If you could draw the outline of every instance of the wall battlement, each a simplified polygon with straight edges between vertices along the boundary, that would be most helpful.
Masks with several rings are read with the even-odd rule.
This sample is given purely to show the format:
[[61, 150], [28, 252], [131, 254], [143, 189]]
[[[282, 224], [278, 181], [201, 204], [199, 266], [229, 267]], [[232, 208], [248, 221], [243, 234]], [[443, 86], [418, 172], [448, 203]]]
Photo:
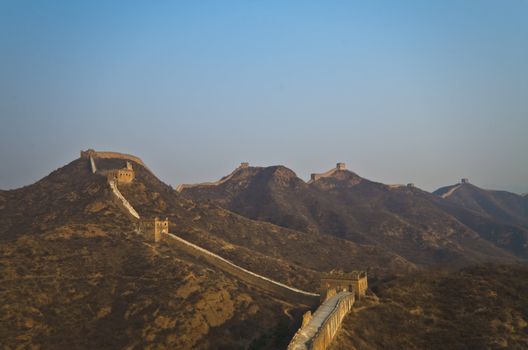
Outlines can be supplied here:
[[303, 315], [302, 327], [298, 330], [288, 346], [288, 350], [325, 350], [330, 344], [333, 338], [337, 332], [345, 316], [352, 308], [356, 299], [364, 296], [367, 288], [367, 273], [364, 271], [354, 271], [350, 273], [345, 273], [334, 271], [333, 272], [322, 274], [321, 279], [320, 298], [321, 304], [314, 314], [308, 312]]

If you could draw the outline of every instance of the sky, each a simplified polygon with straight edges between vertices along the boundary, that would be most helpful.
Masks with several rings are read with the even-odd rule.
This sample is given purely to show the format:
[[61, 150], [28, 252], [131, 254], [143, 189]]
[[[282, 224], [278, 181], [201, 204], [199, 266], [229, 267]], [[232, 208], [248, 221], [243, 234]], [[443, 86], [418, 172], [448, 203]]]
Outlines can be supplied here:
[[411, 182], [427, 191], [458, 182], [463, 177], [482, 187], [528, 193], [528, 0], [356, 1], [294, 1], [282, 0], [206, 1], [122, 1], [0, 0], [0, 189], [10, 189], [28, 185], [78, 157], [81, 149], [111, 150], [139, 155], [164, 182], [173, 185], [219, 179], [245, 160], [256, 166], [285, 165], [307, 180], [311, 172], [324, 172], [340, 162], [363, 177], [390, 184]]

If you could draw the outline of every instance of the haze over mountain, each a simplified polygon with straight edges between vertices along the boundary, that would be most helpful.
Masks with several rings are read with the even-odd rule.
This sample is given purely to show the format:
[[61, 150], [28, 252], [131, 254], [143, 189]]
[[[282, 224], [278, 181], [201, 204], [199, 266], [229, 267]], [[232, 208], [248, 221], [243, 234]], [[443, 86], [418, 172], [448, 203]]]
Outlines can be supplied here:
[[167, 183], [198, 182], [224, 175], [234, 162], [247, 161], [257, 164], [285, 164], [305, 180], [311, 173], [341, 159], [367, 178], [386, 183], [412, 183], [431, 191], [464, 176], [479, 184], [500, 184], [495, 188], [528, 193], [528, 158], [523, 150], [528, 149], [528, 110], [526, 95], [528, 49], [525, 43], [528, 34], [527, 1], [481, 1], [477, 4], [452, 0], [435, 1], [319, 2], [210, 2], [180, 1], [176, 2], [70, 1], [46, 2], [30, 1], [2, 1], [0, 9], [0, 43], [3, 53], [0, 68], [0, 139], [1, 189], [11, 189], [31, 183], [74, 158], [78, 149], [92, 147], [128, 151], [149, 160], [150, 167]]
[[189, 199], [211, 202], [250, 218], [271, 222], [278, 225], [303, 231], [336, 236], [355, 242], [382, 245], [416, 264], [431, 264], [447, 262], [508, 258], [511, 253], [523, 259], [528, 257], [528, 230], [525, 226], [503, 221], [498, 217], [485, 215], [470, 208], [444, 199], [412, 186], [385, 185], [367, 180], [350, 171], [338, 170], [322, 178], [306, 183], [297, 177], [294, 172], [282, 166], [262, 168], [241, 168], [226, 181], [216, 186], [207, 185], [183, 188], [181, 194]]

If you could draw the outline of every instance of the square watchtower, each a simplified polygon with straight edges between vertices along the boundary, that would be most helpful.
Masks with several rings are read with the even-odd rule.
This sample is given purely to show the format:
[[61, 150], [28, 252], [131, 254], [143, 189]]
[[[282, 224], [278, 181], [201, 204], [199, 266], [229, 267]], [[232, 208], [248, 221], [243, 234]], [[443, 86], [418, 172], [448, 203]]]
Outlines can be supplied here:
[[155, 218], [145, 219], [141, 219], [139, 226], [139, 230], [146, 239], [151, 242], [159, 242], [161, 239], [163, 234], [169, 233], [169, 221], [167, 217], [163, 220], [156, 217]]
[[323, 274], [320, 281], [320, 289], [321, 295], [324, 295], [326, 291], [333, 289], [337, 292], [344, 291], [354, 292], [355, 295], [358, 299], [364, 296], [368, 287], [367, 276], [367, 271], [352, 271], [354, 272], [346, 273], [334, 272]]

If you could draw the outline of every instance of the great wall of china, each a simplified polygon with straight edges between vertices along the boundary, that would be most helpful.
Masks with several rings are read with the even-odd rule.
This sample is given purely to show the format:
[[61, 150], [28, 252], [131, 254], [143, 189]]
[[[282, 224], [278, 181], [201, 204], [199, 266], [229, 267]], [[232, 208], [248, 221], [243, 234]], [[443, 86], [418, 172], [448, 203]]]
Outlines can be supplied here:
[[120, 204], [125, 208], [128, 213], [137, 219], [140, 219], [140, 217], [136, 210], [133, 207], [126, 199], [119, 190], [115, 181], [111, 180], [108, 181], [108, 182], [115, 196], [119, 201]]
[[191, 188], [202, 187], [214, 186], [218, 186], [228, 181], [240, 170], [249, 167], [249, 163], [245, 162], [243, 162], [234, 170], [228, 175], [217, 181], [213, 182], [206, 182], [195, 184], [181, 184], [176, 187], [176, 192], [180, 192], [185, 189]]
[[[120, 192], [118, 186], [120, 173], [112, 171], [100, 175], [107, 176], [109, 185], [122, 207], [133, 217], [139, 221], [138, 232], [142, 234], [149, 240], [155, 242], [162, 241], [206, 262], [236, 277], [245, 282], [285, 300], [310, 307], [317, 306], [322, 300], [322, 303], [312, 315], [310, 311], [304, 314], [302, 326], [296, 333], [289, 345], [287, 350], [324, 350], [328, 347], [339, 328], [343, 319], [351, 310], [357, 297], [364, 295], [367, 287], [366, 275], [357, 274], [352, 277], [329, 275], [321, 279], [321, 294], [304, 291], [284, 284], [255, 273], [233, 263], [210, 251], [181, 238], [169, 232], [168, 227], [168, 220], [148, 219], [141, 219], [139, 214]], [[89, 159], [91, 172], [97, 175], [96, 158], [114, 158], [132, 161], [148, 169], [139, 158], [129, 155], [113, 152], [96, 152], [92, 149], [85, 152], [81, 151], [81, 158]], [[226, 181], [230, 178], [240, 169], [248, 166], [247, 163], [243, 163], [227, 177], [213, 184], [217, 185]], [[344, 163], [338, 163], [337, 169], [331, 169], [331, 173], [344, 169]], [[123, 178], [123, 183], [128, 183], [134, 179], [135, 176]], [[132, 165], [127, 163], [126, 169], [132, 171]]]
[[354, 293], [348, 292], [341, 292], [324, 301], [318, 308], [313, 315], [308, 311], [303, 318], [303, 323], [300, 329], [296, 333], [288, 346], [288, 350], [304, 350], [308, 349], [317, 350], [323, 350], [328, 347], [339, 328], [343, 319], [351, 310], [355, 301]]
[[324, 173], [319, 174], [313, 173], [312, 172], [311, 177], [308, 183], [311, 183], [316, 181], [322, 178], [324, 178], [332, 176], [335, 172], [340, 171], [346, 170], [346, 166], [345, 163], [337, 163], [335, 168], [331, 169], [328, 171]]
[[[249, 167], [249, 163], [243, 162], [228, 175], [224, 177], [217, 181], [211, 182], [205, 182], [194, 184], [181, 184], [176, 187], [176, 192], [181, 192], [186, 189], [196, 188], [203, 187], [218, 186], [228, 181], [240, 170]], [[345, 163], [337, 163], [335, 168], [331, 169], [325, 173], [317, 174], [311, 174], [311, 179], [306, 183], [312, 183], [320, 179], [332, 176], [335, 172], [340, 171], [346, 170], [346, 166]]]

